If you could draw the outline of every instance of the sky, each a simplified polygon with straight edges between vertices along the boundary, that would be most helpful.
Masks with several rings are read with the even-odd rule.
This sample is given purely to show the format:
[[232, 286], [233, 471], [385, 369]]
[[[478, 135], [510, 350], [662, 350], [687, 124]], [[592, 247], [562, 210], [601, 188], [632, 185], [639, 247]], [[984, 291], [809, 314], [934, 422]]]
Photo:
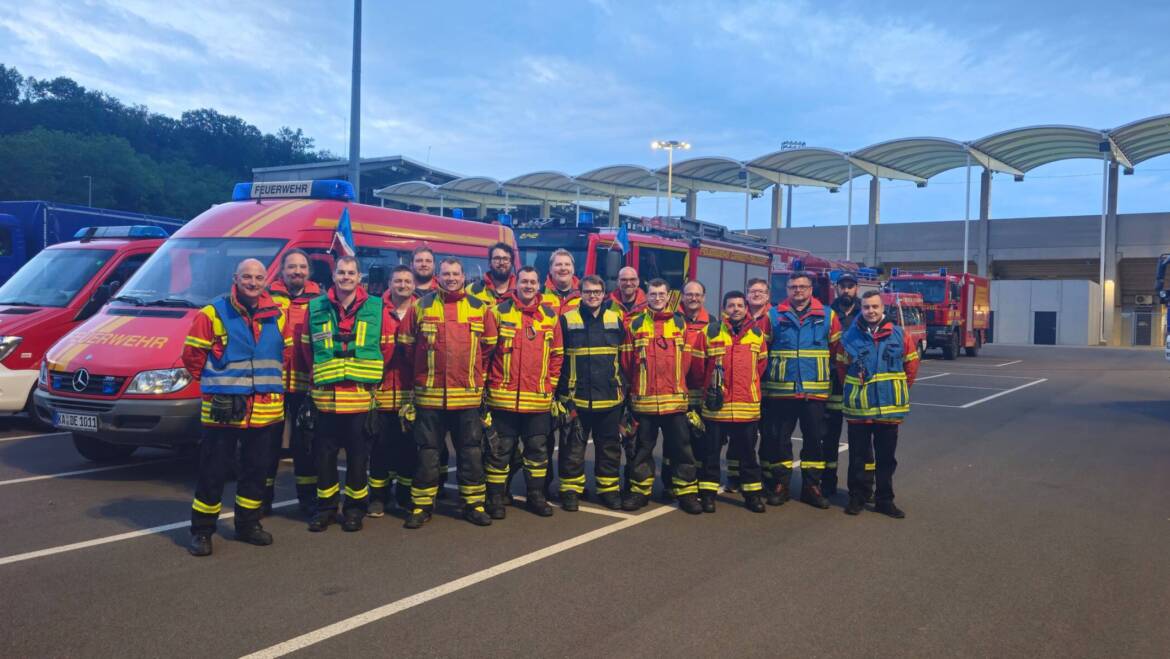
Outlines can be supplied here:
[[[986, 1], [981, 2], [649, 0], [437, 0], [427, 3], [368, 0], [363, 5], [362, 156], [404, 155], [459, 174], [507, 178], [532, 171], [555, 170], [575, 174], [610, 164], [665, 165], [665, 153], [648, 147], [653, 139], [684, 139], [694, 146], [685, 156], [723, 156], [745, 161], [776, 150], [784, 139], [846, 151], [900, 137], [937, 136], [965, 141], [1035, 123], [1109, 128], [1170, 111], [1170, 50], [1164, 47], [1170, 2]], [[300, 127], [321, 146], [345, 157], [348, 151], [352, 2], [225, 2], [0, 0], [0, 62], [36, 77], [69, 76], [83, 85], [172, 116], [203, 106], [236, 115], [270, 132], [283, 126]], [[1058, 162], [1030, 171], [1024, 183], [996, 174], [992, 192], [992, 218], [1101, 213], [1101, 165], [1096, 160]], [[941, 173], [922, 190], [904, 181], [882, 182], [882, 222], [962, 219], [965, 212], [965, 171]], [[1170, 155], [1145, 161], [1119, 185], [1120, 212], [1170, 211]], [[849, 194], [804, 187], [793, 190], [793, 226], [846, 224]], [[700, 193], [698, 217], [742, 228], [745, 196], [735, 193]], [[866, 179], [855, 180], [852, 220], [864, 224], [867, 201]], [[749, 227], [768, 226], [768, 194], [749, 203]], [[623, 213], [654, 215], [655, 199], [633, 199]], [[978, 173], [974, 173], [971, 213], [977, 215]]]

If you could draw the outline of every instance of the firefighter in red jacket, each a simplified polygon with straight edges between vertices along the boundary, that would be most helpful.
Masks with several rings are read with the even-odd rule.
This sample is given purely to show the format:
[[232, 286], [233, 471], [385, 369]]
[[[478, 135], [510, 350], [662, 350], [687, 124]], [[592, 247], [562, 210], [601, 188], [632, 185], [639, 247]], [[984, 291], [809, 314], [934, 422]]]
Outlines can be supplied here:
[[367, 516], [380, 518], [391, 501], [391, 487], [396, 504], [403, 510], [409, 510], [411, 503], [410, 491], [416, 466], [416, 450], [413, 440], [399, 416], [399, 412], [412, 398], [412, 385], [404, 376], [404, 363], [408, 357], [396, 342], [396, 332], [413, 299], [415, 283], [409, 266], [400, 265], [391, 270], [389, 286], [383, 296], [383, 314], [381, 338], [381, 349], [385, 365], [383, 379], [374, 394], [379, 417], [378, 432], [373, 441], [370, 464], [370, 495]]
[[640, 287], [640, 281], [637, 269], [627, 266], [618, 270], [617, 289], [611, 292], [608, 302], [613, 309], [621, 313], [626, 321], [645, 310], [647, 305], [645, 293]]
[[515, 250], [510, 244], [499, 242], [488, 248], [489, 270], [480, 281], [468, 284], [467, 289], [468, 294], [478, 298], [490, 306], [494, 306], [501, 301], [511, 296], [516, 287], [516, 278], [513, 272], [515, 256]]
[[849, 502], [844, 512], [855, 516], [863, 510], [866, 500], [873, 494], [876, 474], [875, 511], [897, 519], [905, 518], [905, 514], [894, 502], [892, 480], [897, 464], [895, 457], [899, 427], [910, 409], [909, 391], [915, 380], [920, 362], [916, 346], [911, 337], [884, 315], [884, 308], [879, 291], [867, 291], [861, 298], [861, 316], [842, 337], [842, 351], [837, 356], [838, 371], [843, 382], [843, 413], [848, 425], [849, 459], [848, 472]]
[[[770, 301], [770, 284], [765, 278], [752, 278], [747, 281], [748, 286], [746, 296], [748, 321], [757, 327], [766, 337], [770, 328], [769, 310], [771, 306]], [[727, 460], [727, 491], [731, 492], [740, 491], [740, 463], [741, 457], [738, 452], [738, 448], [729, 442]]]
[[196, 314], [182, 351], [183, 366], [201, 386], [201, 420], [203, 431], [199, 459], [199, 474], [192, 506], [191, 538], [188, 550], [194, 557], [212, 554], [212, 538], [222, 506], [221, 502], [226, 473], [235, 462], [237, 443], [241, 451], [236, 491], [234, 521], [237, 540], [260, 546], [272, 544], [272, 536], [260, 526], [264, 484], [273, 438], [280, 433], [284, 416], [283, 383], [283, 358], [286, 345], [283, 312], [265, 291], [266, 269], [257, 259], [246, 259], [238, 265], [230, 293], [218, 298]]
[[548, 439], [552, 433], [551, 406], [563, 359], [562, 335], [557, 311], [541, 302], [539, 276], [535, 268], [527, 266], [519, 270], [516, 290], [511, 298], [503, 300], [491, 310], [499, 337], [489, 365], [486, 400], [498, 438], [497, 445], [488, 447], [489, 453], [485, 460], [487, 484], [487, 511], [493, 519], [503, 519], [505, 515], [505, 493], [510, 459], [518, 442], [522, 443], [523, 465], [527, 486], [527, 508], [539, 516], [551, 516], [554, 511], [547, 501], [545, 485], [549, 469]]
[[566, 310], [577, 308], [580, 304], [579, 281], [575, 274], [575, 262], [571, 252], [565, 249], [557, 249], [550, 255], [549, 264], [549, 271], [542, 296], [542, 302], [555, 308], [559, 314], [563, 314]]
[[[694, 344], [700, 334], [706, 330], [711, 319], [705, 307], [705, 286], [697, 280], [691, 280], [685, 284], [682, 290], [681, 304], [680, 308], [685, 318], [688, 343]], [[689, 404], [692, 409], [697, 409], [702, 401], [702, 390], [698, 386], [700, 382], [694, 381], [695, 388], [689, 389]], [[669, 460], [664, 454], [660, 471], [662, 483], [670, 483], [672, 478]], [[664, 487], [661, 492], [663, 501], [669, 502], [674, 498], [669, 487]], [[697, 464], [701, 470], [700, 458], [696, 453]]]
[[465, 293], [462, 263], [453, 257], [440, 262], [438, 290], [424, 296], [411, 305], [398, 330], [397, 338], [408, 354], [404, 366], [413, 384], [413, 403], [404, 407], [402, 413], [408, 420], [414, 415], [413, 433], [418, 452], [418, 464], [412, 484], [412, 509], [404, 525], [408, 529], [418, 529], [430, 519], [439, 486], [439, 447], [449, 431], [457, 454], [459, 490], [464, 503], [463, 518], [479, 526], [491, 525], [491, 519], [484, 510], [486, 494], [483, 466], [483, 422], [479, 410], [483, 397], [487, 361], [497, 342], [497, 330], [489, 307], [480, 300]]
[[699, 478], [700, 501], [704, 512], [715, 512], [715, 502], [720, 482], [720, 451], [723, 437], [729, 437], [731, 452], [740, 457], [740, 489], [743, 493], [746, 507], [753, 512], [765, 512], [761, 471], [756, 452], [760, 412], [762, 378], [767, 365], [767, 346], [764, 333], [748, 316], [746, 295], [738, 291], [730, 291], [723, 296], [723, 319], [711, 321], [699, 337], [697, 348], [703, 359], [701, 384], [702, 400], [702, 415], [705, 425], [705, 433], [701, 448], [695, 452], [700, 463]]
[[702, 512], [698, 497], [697, 473], [687, 417], [689, 405], [688, 377], [692, 377], [693, 344], [688, 342], [684, 316], [669, 309], [670, 287], [663, 279], [653, 279], [648, 284], [648, 308], [630, 321], [622, 348], [622, 364], [630, 390], [630, 404], [638, 424], [634, 455], [628, 466], [628, 492], [622, 503], [623, 510], [637, 510], [648, 503], [654, 480], [653, 453], [660, 430], [664, 438], [664, 454], [670, 459], [673, 472], [670, 484], [682, 510], [695, 515]]
[[[288, 432], [299, 508], [303, 516], [308, 517], [315, 513], [317, 476], [308, 429], [298, 422], [298, 415], [311, 387], [311, 354], [302, 341], [306, 325], [309, 301], [322, 293], [318, 284], [309, 279], [310, 266], [307, 254], [302, 250], [294, 248], [285, 253], [282, 259], [279, 277], [269, 285], [269, 293], [273, 300], [285, 313], [284, 335], [289, 344], [285, 351], [285, 428]], [[267, 476], [264, 503], [265, 514], [270, 513], [274, 495], [275, 481], [280, 460], [280, 450], [284, 433], [276, 435], [270, 453], [270, 466]]]

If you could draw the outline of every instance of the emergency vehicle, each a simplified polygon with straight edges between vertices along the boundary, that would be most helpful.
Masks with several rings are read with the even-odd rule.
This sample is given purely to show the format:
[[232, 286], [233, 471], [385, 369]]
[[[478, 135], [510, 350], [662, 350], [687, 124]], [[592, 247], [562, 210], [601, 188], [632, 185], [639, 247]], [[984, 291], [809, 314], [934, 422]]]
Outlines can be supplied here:
[[653, 278], [661, 278], [669, 283], [676, 299], [686, 281], [696, 279], [706, 286], [706, 308], [711, 313], [718, 313], [723, 293], [733, 290], [746, 291], [747, 281], [752, 278], [767, 279], [772, 258], [761, 238], [733, 232], [721, 225], [693, 220], [653, 217], [627, 222], [622, 229], [558, 226], [551, 222], [517, 227], [517, 239], [523, 264], [535, 266], [544, 278], [552, 252], [562, 247], [573, 254], [579, 276], [594, 274], [601, 276], [610, 292], [616, 288], [618, 272], [624, 266], [636, 267], [643, 285]]
[[32, 395], [37, 381], [39, 365], [46, 351], [61, 337], [93, 316], [163, 242], [168, 234], [158, 226], [104, 226], [80, 228], [74, 236], [74, 241], [52, 245], [41, 251], [13, 275], [0, 289], [0, 413], [29, 412], [33, 420]]
[[794, 272], [802, 272], [811, 276], [813, 288], [813, 296], [826, 305], [832, 304], [836, 297], [835, 283], [840, 275], [846, 273], [852, 274], [858, 281], [858, 296], [870, 290], [880, 290], [881, 286], [875, 269], [859, 267], [855, 262], [831, 260], [819, 257], [806, 250], [772, 245], [767, 246], [772, 258], [770, 280], [771, 301], [773, 305], [777, 304], [787, 298], [787, 284], [790, 277]]
[[911, 338], [918, 349], [919, 357], [923, 355], [927, 347], [927, 327], [924, 320], [925, 314], [921, 295], [913, 293], [882, 292], [881, 296], [886, 315], [897, 325], [902, 326], [905, 334]]
[[945, 359], [952, 360], [958, 356], [960, 349], [965, 349], [967, 356], [976, 356], [979, 350], [987, 341], [990, 307], [990, 284], [987, 278], [967, 273], [950, 275], [944, 267], [933, 273], [915, 273], [901, 272], [892, 268], [888, 284], [890, 291], [902, 293], [916, 293], [922, 296], [927, 326], [927, 348], [941, 347]]
[[277, 274], [282, 253], [296, 247], [309, 253], [312, 279], [326, 287], [331, 283], [334, 238], [342, 211], [348, 208], [356, 250], [364, 276], [376, 265], [386, 271], [399, 264], [409, 264], [413, 248], [425, 243], [435, 251], [436, 260], [455, 255], [463, 261], [469, 282], [487, 272], [487, 247], [499, 241], [515, 245], [510, 228], [351, 203], [354, 191], [348, 182], [320, 180], [237, 184], [231, 203], [218, 204], [187, 223], [160, 247], [99, 313], [63, 338], [49, 350], [41, 365], [35, 401], [37, 415], [61, 429], [71, 431], [77, 448], [87, 459], [102, 460], [127, 456], [139, 446], [179, 447], [196, 441], [199, 434], [199, 389], [180, 361], [184, 339], [198, 310], [229, 290], [236, 265], [245, 258], [256, 258], [268, 265], [270, 277]]

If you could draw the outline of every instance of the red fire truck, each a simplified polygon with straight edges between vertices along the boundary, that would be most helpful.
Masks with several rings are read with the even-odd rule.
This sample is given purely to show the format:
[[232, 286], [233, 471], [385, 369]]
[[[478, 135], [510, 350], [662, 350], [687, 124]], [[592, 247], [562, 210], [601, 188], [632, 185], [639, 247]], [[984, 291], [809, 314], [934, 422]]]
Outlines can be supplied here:
[[905, 293], [883, 292], [881, 296], [886, 316], [896, 324], [902, 326], [904, 333], [912, 339], [921, 358], [927, 347], [927, 329], [924, 318], [923, 303], [921, 295], [914, 293]]
[[901, 272], [896, 268], [891, 270], [889, 285], [891, 291], [903, 293], [916, 293], [922, 296], [927, 328], [927, 348], [941, 347], [945, 359], [952, 360], [958, 356], [960, 349], [965, 349], [967, 356], [977, 356], [979, 348], [986, 343], [990, 309], [990, 284], [987, 278], [971, 274], [949, 274], [944, 267], [933, 273], [917, 273]]
[[876, 270], [859, 267], [855, 262], [824, 259], [804, 250], [773, 245], [769, 245], [767, 249], [772, 254], [771, 277], [771, 300], [774, 305], [785, 299], [787, 282], [793, 272], [800, 271], [810, 275], [813, 280], [813, 295], [824, 304], [831, 304], [836, 297], [835, 283], [840, 274], [849, 273], [857, 278], [859, 287], [858, 296], [869, 290], [880, 290], [881, 286]]

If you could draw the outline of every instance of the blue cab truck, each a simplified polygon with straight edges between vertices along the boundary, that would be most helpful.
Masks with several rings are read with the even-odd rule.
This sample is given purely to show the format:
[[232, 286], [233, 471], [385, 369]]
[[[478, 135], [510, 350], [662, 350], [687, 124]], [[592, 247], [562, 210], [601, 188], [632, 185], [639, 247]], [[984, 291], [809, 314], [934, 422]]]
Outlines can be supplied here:
[[181, 220], [137, 213], [41, 201], [0, 201], [0, 284], [6, 281], [29, 260], [47, 246], [65, 241], [73, 240], [77, 231], [85, 227], [129, 225], [150, 225], [162, 227], [169, 235], [184, 224]]

